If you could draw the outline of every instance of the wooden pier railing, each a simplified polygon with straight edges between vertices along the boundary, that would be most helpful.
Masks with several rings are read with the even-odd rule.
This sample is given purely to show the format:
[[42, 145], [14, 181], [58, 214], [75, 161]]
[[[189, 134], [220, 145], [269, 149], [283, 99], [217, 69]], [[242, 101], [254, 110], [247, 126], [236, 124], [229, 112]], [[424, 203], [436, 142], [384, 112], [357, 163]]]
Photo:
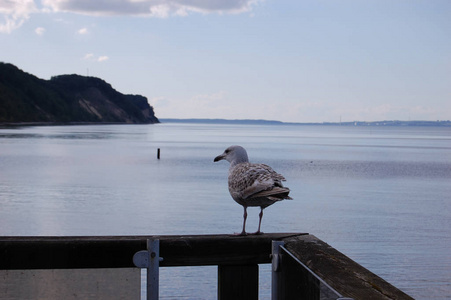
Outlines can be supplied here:
[[[0, 270], [73, 269], [135, 268], [132, 258], [136, 252], [146, 250], [148, 240], [159, 240], [161, 261], [159, 267], [218, 265], [218, 299], [258, 299], [258, 264], [273, 263], [273, 270], [278, 273], [273, 276], [273, 287], [277, 286], [278, 299], [299, 299], [303, 296], [307, 299], [320, 299], [321, 293], [318, 284], [318, 278], [341, 295], [335, 298], [346, 297], [357, 299], [413, 299], [403, 292], [312, 235], [299, 233], [271, 233], [271, 234], [240, 236], [223, 235], [165, 236], [135, 236], [43, 237], [0, 237]], [[275, 262], [272, 249], [274, 240], [283, 245]], [[0, 276], [0, 281], [8, 277]], [[274, 278], [279, 282], [274, 284]]]

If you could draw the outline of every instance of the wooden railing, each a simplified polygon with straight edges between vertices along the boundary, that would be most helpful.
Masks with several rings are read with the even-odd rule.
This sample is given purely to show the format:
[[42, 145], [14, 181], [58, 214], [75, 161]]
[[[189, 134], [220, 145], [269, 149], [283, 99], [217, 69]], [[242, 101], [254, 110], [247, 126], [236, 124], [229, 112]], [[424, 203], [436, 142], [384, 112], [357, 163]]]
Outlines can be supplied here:
[[[147, 240], [159, 240], [159, 254], [163, 259], [160, 263], [160, 267], [218, 265], [218, 299], [258, 299], [258, 264], [273, 263], [273, 299], [280, 299], [332, 299], [322, 296], [321, 283], [335, 291], [338, 296], [333, 299], [348, 297], [355, 299], [413, 299], [403, 292], [312, 235], [299, 233], [273, 233], [260, 235], [238, 236], [225, 235], [141, 236], [39, 237], [0, 237], [0, 270], [67, 269], [130, 268], [135, 268], [132, 257], [138, 252], [147, 249]], [[274, 240], [277, 246], [281, 246], [276, 256], [274, 250]]]

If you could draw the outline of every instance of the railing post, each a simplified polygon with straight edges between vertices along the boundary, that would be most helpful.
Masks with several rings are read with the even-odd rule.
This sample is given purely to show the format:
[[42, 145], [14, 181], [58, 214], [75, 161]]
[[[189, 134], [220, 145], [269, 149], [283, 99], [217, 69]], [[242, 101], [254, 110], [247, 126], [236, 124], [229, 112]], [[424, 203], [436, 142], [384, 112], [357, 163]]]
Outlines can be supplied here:
[[271, 275], [272, 273], [271, 296], [271, 300], [284, 299], [284, 292], [282, 284], [283, 276], [280, 269], [281, 261], [282, 259], [280, 247], [284, 245], [284, 241], [272, 241], [272, 250], [271, 254], [272, 264], [272, 270]]
[[147, 239], [147, 250], [143, 250], [136, 253], [133, 257], [133, 261], [136, 266], [142, 268], [147, 268], [147, 300], [159, 300], [159, 263], [162, 259], [159, 254], [159, 239], [153, 240]]
[[159, 263], [160, 259], [159, 252], [159, 240], [147, 240], [147, 246], [149, 258], [149, 265], [147, 269], [147, 300], [157, 300], [159, 297]]
[[258, 289], [259, 279], [258, 264], [251, 264], [249, 265], [218, 265], [218, 300], [258, 300]]

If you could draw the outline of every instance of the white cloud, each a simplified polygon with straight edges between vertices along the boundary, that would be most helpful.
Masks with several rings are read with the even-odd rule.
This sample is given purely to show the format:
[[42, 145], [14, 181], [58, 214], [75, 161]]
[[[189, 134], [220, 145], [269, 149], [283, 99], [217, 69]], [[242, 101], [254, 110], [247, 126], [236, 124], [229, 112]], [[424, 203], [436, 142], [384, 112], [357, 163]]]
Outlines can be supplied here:
[[0, 33], [10, 33], [14, 30], [20, 27], [29, 17], [31, 13], [37, 12], [35, 4], [33, 0], [0, 0], [0, 15], [3, 15], [4, 19], [4, 23], [0, 23]]
[[89, 60], [94, 58], [94, 54], [93, 53], [89, 53], [87, 54], [82, 58], [85, 60]]
[[46, 29], [42, 27], [39, 27], [35, 29], [35, 33], [40, 36], [41, 36], [45, 33]]
[[152, 16], [157, 17], [164, 18], [168, 17], [171, 9], [169, 6], [170, 5], [160, 4], [162, 5], [151, 6], [149, 9], [151, 17]]
[[[0, 20], [0, 33], [10, 33], [21, 26], [29, 18], [32, 13], [68, 12], [86, 15], [101, 16], [126, 15], [165, 18], [172, 16], [186, 16], [190, 13], [200, 13], [204, 14], [215, 13], [224, 14], [228, 13], [233, 14], [237, 14], [251, 11], [253, 6], [264, 0], [206, 0], [202, 1], [198, 0], [95, 0], [41, 0], [42, 9], [37, 8], [34, 0], [0, 0], [0, 17], [3, 16], [3, 24]], [[88, 32], [86, 28], [82, 28], [78, 33], [85, 34]]]
[[89, 0], [43, 0], [42, 3], [46, 9], [50, 9], [55, 12], [69, 12], [90, 15], [138, 15], [165, 18], [171, 16], [185, 16], [192, 12], [202, 13], [206, 14], [211, 13], [229, 13], [236, 14], [250, 11], [254, 5], [264, 0], [211, 0], [207, 1], [191, 0], [118, 0], [114, 1], [108, 0], [99, 0], [95, 1]]
[[78, 30], [77, 33], [81, 35], [89, 34], [87, 33], [89, 32], [87, 28], [82, 28]]
[[104, 55], [96, 57], [93, 53], [87, 53], [89, 54], [85, 54], [85, 57], [84, 55], [83, 60], [86, 60], [96, 62], [103, 62], [109, 60], [109, 57]]
[[102, 62], [110, 59], [109, 58], [108, 56], [101, 56], [100, 57], [99, 56], [97, 60], [98, 62]]

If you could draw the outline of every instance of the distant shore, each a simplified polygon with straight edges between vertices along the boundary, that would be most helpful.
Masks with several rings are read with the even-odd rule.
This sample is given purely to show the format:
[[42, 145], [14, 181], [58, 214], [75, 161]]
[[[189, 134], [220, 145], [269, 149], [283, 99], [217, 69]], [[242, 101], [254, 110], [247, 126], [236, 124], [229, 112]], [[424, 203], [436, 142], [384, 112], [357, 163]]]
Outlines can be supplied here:
[[[188, 119], [162, 118], [164, 119], [159, 119], [160, 123], [181, 123], [204, 124], [226, 124], [249, 125], [286, 125], [309, 126], [388, 126], [396, 126], [439, 127], [451, 127], [451, 121], [448, 120], [444, 121], [402, 121], [396, 120], [367, 122], [363, 121], [343, 122], [302, 123], [290, 122], [285, 122], [273, 120], [265, 120], [259, 119], [255, 120], [251, 119], [239, 119], [235, 120], [223, 119]], [[132, 125], [159, 124], [157, 123], [135, 123], [113, 122], [10, 122], [0, 123], [0, 127], [40, 126], [63, 126], [86, 125]]]
[[164, 118], [159, 118], [161, 123], [187, 123], [210, 124], [231, 124], [254, 125], [295, 125], [334, 126], [428, 126], [447, 127], [451, 127], [451, 120], [435, 121], [403, 121], [395, 120], [381, 121], [367, 122], [363, 121], [341, 122], [304, 123], [288, 122], [284, 122], [272, 120], [261, 120], [243, 119], [239, 120], [217, 119], [186, 119]]

